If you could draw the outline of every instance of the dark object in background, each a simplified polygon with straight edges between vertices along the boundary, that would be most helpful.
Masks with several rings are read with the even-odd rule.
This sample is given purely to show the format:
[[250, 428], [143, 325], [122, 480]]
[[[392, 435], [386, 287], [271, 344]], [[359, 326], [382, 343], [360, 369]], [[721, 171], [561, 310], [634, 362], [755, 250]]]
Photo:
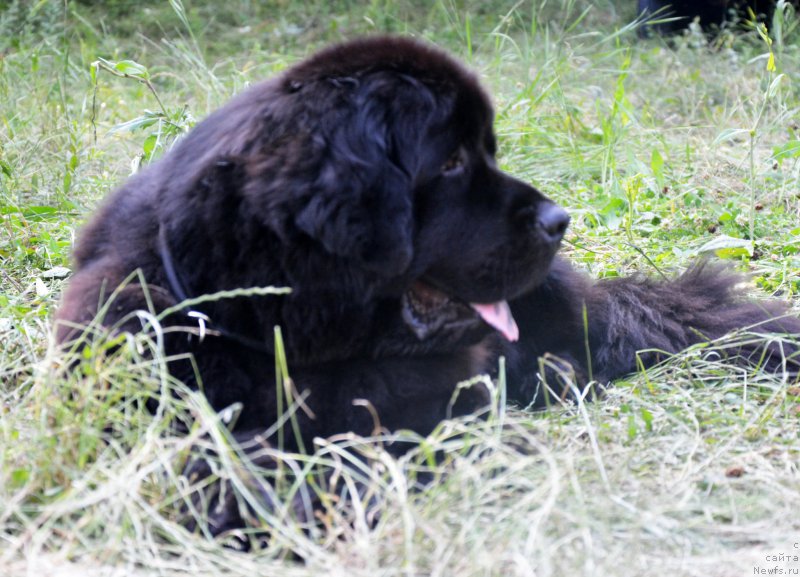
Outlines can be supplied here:
[[[664, 34], [668, 34], [678, 32], [686, 28], [697, 17], [701, 26], [706, 31], [712, 31], [719, 28], [734, 17], [742, 20], [749, 17], [749, 9], [760, 18], [767, 18], [772, 14], [777, 3], [775, 0], [638, 0], [638, 14], [647, 16], [657, 22], [643, 26], [640, 30], [645, 35], [652, 31]], [[660, 20], [670, 20], [665, 23]]]

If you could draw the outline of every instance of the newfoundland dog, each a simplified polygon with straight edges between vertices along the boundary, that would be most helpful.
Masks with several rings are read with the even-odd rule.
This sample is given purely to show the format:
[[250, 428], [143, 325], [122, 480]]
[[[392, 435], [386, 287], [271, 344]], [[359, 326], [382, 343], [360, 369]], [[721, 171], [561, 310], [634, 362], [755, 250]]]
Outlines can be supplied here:
[[[347, 431], [370, 435], [377, 421], [387, 430], [406, 428], [426, 435], [445, 417], [477, 411], [489, 402], [480, 386], [464, 390], [453, 403], [457, 383], [480, 373], [495, 373], [501, 355], [507, 359], [507, 397], [525, 406], [542, 406], [548, 394], [562, 395], [559, 382], [540, 371], [540, 357], [549, 356], [559, 369], [572, 365], [579, 382], [611, 380], [689, 346], [747, 326], [761, 332], [800, 334], [800, 322], [780, 302], [747, 300], [737, 289], [738, 277], [702, 264], [673, 280], [619, 279], [593, 282], [555, 256], [569, 222], [568, 214], [535, 188], [498, 170], [491, 102], [474, 75], [441, 50], [408, 38], [374, 37], [338, 44], [245, 91], [199, 124], [164, 157], [131, 178], [104, 203], [80, 235], [74, 254], [76, 269], [58, 313], [58, 339], [64, 344], [89, 337], [80, 327], [100, 325], [113, 334], [143, 330], [142, 309], [160, 313], [171, 375], [202, 390], [217, 411], [239, 402], [236, 432], [261, 432], [277, 423], [279, 403], [275, 380], [275, 326], [280, 327], [292, 378], [308, 410], [297, 412], [302, 443]], [[797, 350], [762, 344], [738, 349], [741, 360], [797, 368]], [[289, 294], [267, 294], [252, 287], [290, 287]]]

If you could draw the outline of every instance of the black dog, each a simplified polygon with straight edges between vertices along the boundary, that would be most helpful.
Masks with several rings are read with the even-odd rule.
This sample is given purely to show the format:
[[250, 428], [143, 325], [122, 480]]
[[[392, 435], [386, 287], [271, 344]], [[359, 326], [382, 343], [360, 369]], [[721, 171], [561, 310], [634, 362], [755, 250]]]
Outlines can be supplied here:
[[[216, 299], [174, 312], [163, 319], [166, 327], [188, 327], [190, 335], [166, 332], [165, 346], [169, 354], [191, 353], [195, 362], [176, 360], [169, 365], [173, 376], [202, 389], [217, 410], [239, 402], [244, 407], [234, 427], [239, 431], [263, 431], [277, 421], [273, 327], [282, 327], [291, 374], [310, 411], [299, 414], [303, 442], [345, 431], [370, 434], [376, 424], [372, 413], [352, 401], [368, 400], [383, 427], [427, 433], [449, 414], [464, 414], [485, 406], [486, 392], [465, 390], [451, 407], [456, 382], [495, 369], [499, 355], [508, 357], [509, 398], [526, 405], [543, 403], [538, 358], [549, 353], [573, 365], [578, 373], [604, 382], [634, 370], [640, 349], [674, 353], [694, 343], [758, 323], [758, 331], [800, 334], [800, 319], [786, 316], [783, 303], [745, 301], [735, 288], [737, 277], [701, 265], [671, 282], [629, 278], [592, 283], [555, 256], [569, 216], [534, 188], [501, 172], [496, 165], [492, 107], [474, 76], [441, 51], [410, 39], [382, 37], [358, 40], [329, 48], [237, 97], [200, 124], [165, 157], [135, 176], [110, 197], [85, 229], [74, 252], [77, 269], [58, 312], [60, 341], [72, 341], [103, 307], [102, 324], [116, 331], [140, 331], [142, 322], [132, 312], [152, 306], [160, 313], [188, 298], [247, 287], [291, 286], [291, 295], [253, 295]], [[778, 368], [781, 350], [741, 349], [740, 354]], [[116, 292], [107, 305], [112, 290], [138, 269], [147, 284], [131, 283]], [[647, 365], [660, 357], [652, 351], [641, 356]], [[205, 335], [198, 327], [198, 316], [205, 318]]]
[[[638, 0], [637, 9], [640, 17], [655, 21], [640, 29], [640, 33], [647, 34], [651, 29], [663, 34], [679, 32], [687, 27], [694, 19], [698, 20], [703, 30], [708, 32], [717, 30], [732, 19], [746, 22], [752, 15], [761, 20], [767, 20], [771, 29], [769, 21], [777, 5], [777, 0]], [[795, 6], [798, 2], [792, 2]]]

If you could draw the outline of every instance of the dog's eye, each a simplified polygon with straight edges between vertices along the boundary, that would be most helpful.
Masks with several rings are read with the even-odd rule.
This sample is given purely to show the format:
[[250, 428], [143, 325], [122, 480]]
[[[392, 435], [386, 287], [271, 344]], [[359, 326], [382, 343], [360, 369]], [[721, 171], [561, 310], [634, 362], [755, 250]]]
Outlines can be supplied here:
[[441, 167], [442, 174], [447, 175], [454, 174], [460, 171], [464, 166], [464, 155], [462, 149], [460, 148], [453, 153]]

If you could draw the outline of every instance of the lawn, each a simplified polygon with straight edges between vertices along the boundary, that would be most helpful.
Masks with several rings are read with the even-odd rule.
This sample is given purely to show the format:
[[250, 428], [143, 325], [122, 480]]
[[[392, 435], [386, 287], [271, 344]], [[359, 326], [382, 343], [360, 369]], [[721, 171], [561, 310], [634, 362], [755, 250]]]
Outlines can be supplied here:
[[[205, 444], [221, 455], [217, 470], [243, 501], [253, 500], [253, 472], [203, 398], [169, 379], [155, 341], [139, 338], [118, 349], [101, 342], [76, 353], [55, 350], [50, 322], [70, 270], [70, 251], [77, 231], [102, 197], [232, 95], [334, 41], [379, 31], [419, 36], [448, 50], [475, 68], [494, 97], [501, 168], [530, 182], [571, 211], [572, 221], [563, 252], [592, 277], [675, 274], [700, 258], [720, 260], [748, 275], [753, 298], [782, 298], [800, 310], [800, 21], [789, 6], [759, 29], [744, 22], [711, 38], [694, 29], [671, 39], [638, 37], [633, 0], [411, 1], [186, 1], [106, 2], [0, 0], [0, 576], [223, 575], [472, 576], [799, 575], [800, 566], [800, 385], [794, 377], [733, 366], [718, 354], [742, 339], [764, 338], [742, 333], [685, 352], [613, 384], [596, 383], [603, 396], [535, 412], [500, 404], [487, 418], [448, 421], [401, 460], [386, 454], [379, 439], [321, 439], [316, 455], [284, 455], [273, 509], [258, 508], [273, 537], [250, 553], [238, 552], [236, 538], [215, 540], [180, 523], [192, 513], [184, 470], [193, 445]], [[296, 480], [332, 478], [337, 480], [314, 524], [298, 519], [307, 488]], [[175, 436], [169, 425], [176, 418], [193, 422], [189, 436]], [[143, 408], [147, 399], [161, 400], [156, 414]], [[423, 473], [436, 479], [421, 490], [416, 479]], [[502, 382], [491, 383], [502, 400]]]

